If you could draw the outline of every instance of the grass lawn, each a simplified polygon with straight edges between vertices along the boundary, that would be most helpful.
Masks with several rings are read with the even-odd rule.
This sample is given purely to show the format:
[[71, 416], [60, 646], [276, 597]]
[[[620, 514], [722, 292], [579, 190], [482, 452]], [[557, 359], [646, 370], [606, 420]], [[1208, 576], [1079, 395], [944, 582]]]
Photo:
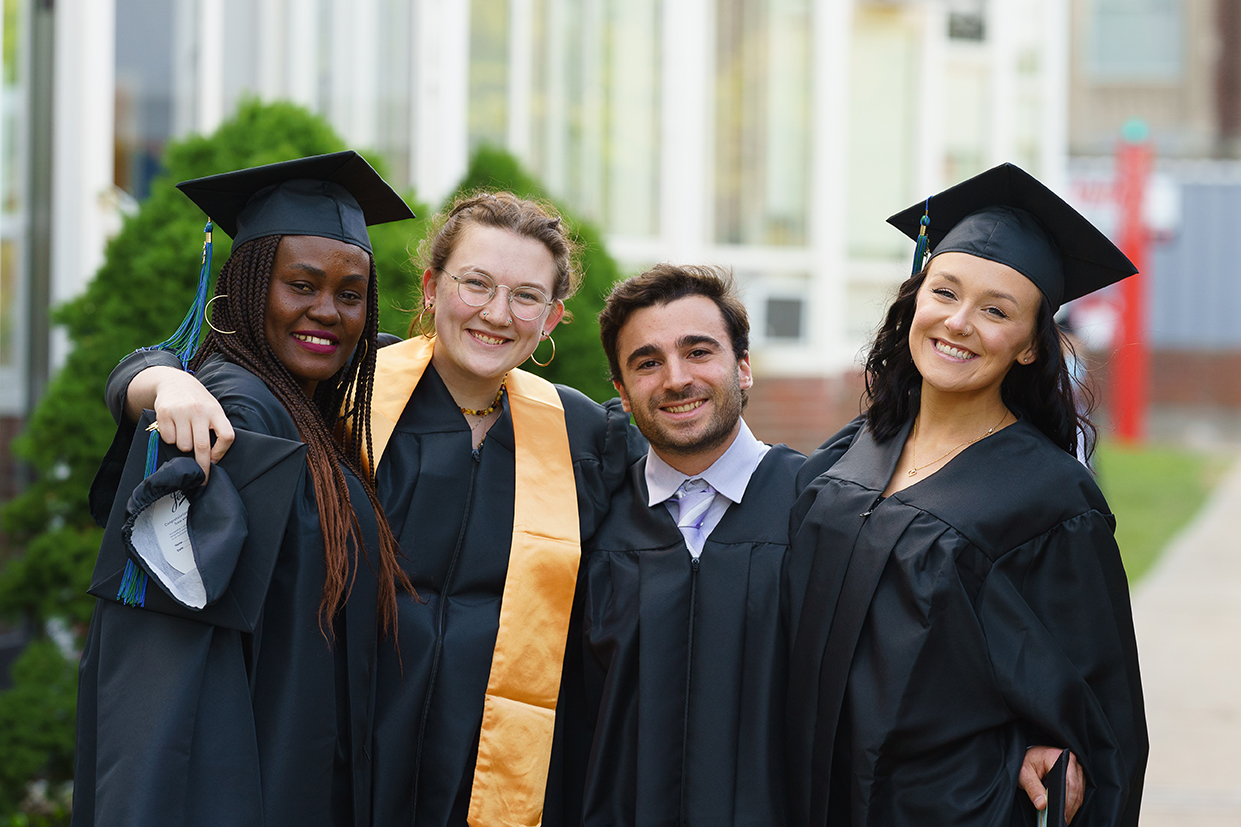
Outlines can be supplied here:
[[1094, 459], [1099, 483], [1117, 520], [1116, 536], [1130, 583], [1135, 583], [1149, 570], [1169, 542], [1197, 513], [1229, 464], [1229, 458], [1186, 449], [1163, 446], [1128, 447], [1112, 443], [1101, 443]]

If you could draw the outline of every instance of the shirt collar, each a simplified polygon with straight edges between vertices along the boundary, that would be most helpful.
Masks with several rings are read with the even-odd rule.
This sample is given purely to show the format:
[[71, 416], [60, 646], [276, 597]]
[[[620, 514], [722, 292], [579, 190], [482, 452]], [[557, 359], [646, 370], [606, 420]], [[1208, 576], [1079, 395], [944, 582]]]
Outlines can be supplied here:
[[741, 502], [750, 478], [770, 446], [763, 443], [755, 438], [742, 418], [739, 431], [729, 448], [704, 472], [691, 477], [670, 466], [652, 449], [648, 449], [645, 477], [648, 489], [648, 506], [653, 506], [670, 498], [686, 479], [704, 479], [719, 493], [734, 503]]

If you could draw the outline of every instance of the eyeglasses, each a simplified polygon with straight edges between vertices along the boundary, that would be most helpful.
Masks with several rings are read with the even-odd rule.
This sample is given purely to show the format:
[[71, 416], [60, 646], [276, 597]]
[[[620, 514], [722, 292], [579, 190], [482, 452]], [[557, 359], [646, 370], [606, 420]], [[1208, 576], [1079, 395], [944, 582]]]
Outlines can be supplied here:
[[[481, 273], [467, 271], [458, 276], [444, 271], [457, 285], [459, 298], [466, 304], [472, 307], [481, 307], [486, 305], [494, 298], [498, 287], [490, 277]], [[503, 285], [509, 291], [508, 302], [511, 314], [518, 319], [529, 321], [539, 318], [554, 302], [542, 291], [534, 287], [524, 286], [513, 288]]]

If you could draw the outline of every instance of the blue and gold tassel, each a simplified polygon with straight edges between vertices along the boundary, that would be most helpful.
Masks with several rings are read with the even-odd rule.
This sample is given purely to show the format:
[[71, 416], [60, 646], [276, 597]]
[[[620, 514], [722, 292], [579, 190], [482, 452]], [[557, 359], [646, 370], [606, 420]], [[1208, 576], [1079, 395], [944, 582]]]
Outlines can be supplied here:
[[929, 241], [927, 230], [930, 222], [929, 215], [929, 198], [927, 198], [924, 215], [920, 220], [920, 228], [915, 251], [911, 275], [916, 275], [923, 269], [928, 251]]

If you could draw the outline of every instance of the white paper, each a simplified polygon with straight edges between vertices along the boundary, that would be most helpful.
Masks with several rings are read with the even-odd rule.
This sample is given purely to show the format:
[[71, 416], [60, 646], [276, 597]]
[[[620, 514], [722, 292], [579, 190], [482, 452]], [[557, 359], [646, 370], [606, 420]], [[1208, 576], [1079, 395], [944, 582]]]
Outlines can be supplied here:
[[196, 564], [188, 527], [190, 503], [182, 492], [177, 491], [163, 496], [140, 514], [134, 522], [131, 539], [136, 552], [176, 599], [191, 608], [202, 609], [206, 603], [205, 588]]

